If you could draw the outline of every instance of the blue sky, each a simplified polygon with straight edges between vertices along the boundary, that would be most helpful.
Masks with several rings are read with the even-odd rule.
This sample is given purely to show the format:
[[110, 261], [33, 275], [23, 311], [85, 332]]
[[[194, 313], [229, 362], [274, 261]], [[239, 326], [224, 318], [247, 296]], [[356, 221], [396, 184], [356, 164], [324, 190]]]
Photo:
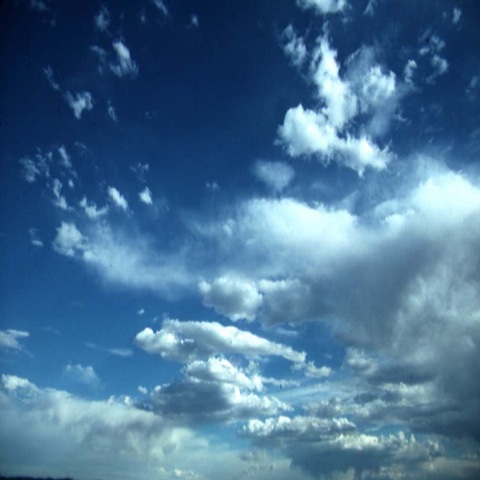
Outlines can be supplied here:
[[0, 94], [1, 223], [0, 338], [0, 474], [9, 475], [115, 479], [242, 479], [473, 479], [479, 476], [480, 396], [478, 377], [480, 353], [480, 179], [477, 159], [480, 153], [480, 9], [475, 1], [300, 0], [225, 2], [162, 1], [69, 2], [18, 0], [0, 5], [0, 61], [3, 66]]

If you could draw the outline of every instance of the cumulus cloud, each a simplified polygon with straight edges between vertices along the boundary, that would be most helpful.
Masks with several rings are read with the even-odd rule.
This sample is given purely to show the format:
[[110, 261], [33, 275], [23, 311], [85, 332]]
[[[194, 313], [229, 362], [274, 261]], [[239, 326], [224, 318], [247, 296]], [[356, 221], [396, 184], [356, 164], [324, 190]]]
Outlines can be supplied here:
[[86, 239], [73, 223], [63, 222], [57, 229], [57, 234], [53, 244], [54, 250], [63, 255], [72, 257], [79, 251], [84, 251], [86, 247]]
[[29, 156], [25, 156], [21, 158], [19, 162], [22, 167], [22, 175], [25, 180], [29, 183], [34, 183], [37, 179], [42, 177], [49, 178], [50, 176], [50, 166], [52, 159], [51, 151], [45, 154], [39, 150], [33, 157]]
[[30, 240], [31, 244], [35, 246], [40, 248], [44, 246], [44, 244], [42, 240], [40, 238], [38, 234], [38, 229], [34, 228], [30, 228], [29, 231]]
[[297, 0], [297, 4], [301, 9], [305, 10], [310, 9], [314, 10], [318, 14], [327, 14], [340, 12], [346, 9], [348, 5], [347, 0]]
[[73, 477], [81, 478], [85, 476], [103, 477], [106, 470], [113, 476], [117, 475], [127, 478], [137, 478], [140, 471], [145, 478], [158, 474], [158, 469], [176, 452], [199, 447], [189, 430], [174, 426], [167, 420], [151, 412], [136, 408], [128, 398], [90, 401], [75, 396], [65, 391], [38, 387], [26, 379], [10, 375], [2, 375], [0, 393], [0, 414], [3, 427], [0, 434], [2, 472], [12, 475], [28, 475], [35, 471], [37, 475], [62, 477], [68, 472]]
[[213, 306], [217, 312], [235, 321], [242, 319], [249, 321], [253, 320], [261, 303], [262, 299], [254, 284], [246, 280], [237, 277], [229, 276], [222, 276], [210, 283], [203, 280], [199, 283], [199, 291], [203, 297], [203, 301], [206, 306]]
[[291, 347], [270, 341], [244, 330], [239, 329], [233, 326], [224, 326], [216, 322], [205, 322], [183, 321], [168, 319], [163, 322], [161, 330], [154, 332], [149, 327], [136, 335], [135, 344], [149, 353], [159, 355], [165, 358], [183, 362], [191, 361], [208, 357], [212, 355], [234, 353], [252, 357], [261, 356], [279, 356], [296, 363], [301, 363], [305, 361], [305, 353], [294, 351]]
[[83, 112], [92, 110], [94, 106], [93, 96], [88, 92], [84, 91], [73, 94], [67, 91], [64, 97], [67, 103], [72, 110], [74, 114], [77, 119], [81, 119]]
[[94, 24], [96, 29], [101, 32], [107, 32], [111, 22], [111, 18], [110, 13], [108, 9], [104, 4], [100, 8], [99, 12], [94, 16]]
[[89, 203], [85, 197], [83, 197], [79, 204], [84, 211], [88, 218], [94, 220], [104, 216], [108, 214], [109, 210], [108, 206], [105, 206], [99, 209], [95, 203]]
[[[309, 76], [317, 89], [317, 97], [321, 100], [320, 109], [305, 109], [301, 104], [287, 111], [283, 123], [278, 130], [279, 139], [291, 157], [315, 156], [326, 164], [335, 161], [357, 171], [361, 176], [367, 167], [377, 170], [385, 169], [393, 157], [388, 147], [380, 148], [374, 139], [382, 136], [386, 133], [393, 118], [400, 98], [394, 73], [383, 69], [375, 61], [375, 51], [371, 48], [363, 47], [348, 58], [344, 78], [340, 74], [340, 65], [337, 60], [337, 53], [330, 45], [329, 39], [325, 36], [319, 39], [319, 45], [313, 50]], [[360, 132], [353, 128], [352, 123], [360, 115], [369, 118]]]
[[292, 167], [283, 162], [256, 161], [253, 167], [253, 174], [275, 192], [280, 192], [286, 188], [290, 184], [294, 177], [295, 173]]
[[20, 339], [26, 338], [30, 336], [28, 332], [12, 329], [6, 330], [0, 330], [0, 348], [6, 350], [20, 351], [24, 349], [19, 340]]
[[139, 198], [141, 202], [146, 204], [147, 205], [153, 205], [152, 194], [149, 188], [147, 187], [145, 187], [145, 189], [143, 191], [139, 192]]
[[288, 25], [282, 33], [283, 48], [285, 53], [290, 59], [293, 64], [298, 67], [302, 66], [307, 58], [308, 52], [303, 38], [296, 33], [292, 25]]
[[127, 211], [128, 209], [128, 204], [124, 196], [114, 187], [109, 186], [111, 187], [108, 187], [108, 194], [112, 202], [118, 207], [122, 210]]
[[80, 364], [69, 364], [65, 366], [63, 371], [65, 375], [71, 378], [75, 381], [82, 384], [93, 387], [99, 385], [100, 381], [95, 371], [92, 366], [84, 366]]
[[232, 422], [259, 416], [272, 415], [291, 410], [290, 406], [274, 397], [259, 395], [253, 391], [260, 392], [263, 388], [263, 383], [261, 377], [257, 375], [250, 375], [242, 369], [235, 366], [225, 358], [218, 358], [212, 357], [205, 361], [197, 360], [187, 365], [184, 370], [184, 378], [178, 382], [155, 387], [146, 401], [145, 407], [150, 408], [164, 416], [188, 423], [209, 422]]
[[117, 76], [121, 78], [125, 76], [129, 76], [133, 78], [137, 76], [138, 72], [138, 67], [131, 57], [130, 50], [123, 41], [120, 40], [112, 43], [113, 48], [116, 54], [116, 60], [110, 63], [110, 70]]

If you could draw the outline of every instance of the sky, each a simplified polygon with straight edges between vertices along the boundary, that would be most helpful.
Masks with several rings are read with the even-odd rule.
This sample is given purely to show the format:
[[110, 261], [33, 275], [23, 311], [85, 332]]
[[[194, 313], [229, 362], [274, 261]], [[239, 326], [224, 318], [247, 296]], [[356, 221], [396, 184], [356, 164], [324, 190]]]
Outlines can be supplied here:
[[64, 2], [51, 0], [20, 0], [0, 2], [0, 331], [0, 475], [99, 480], [331, 479], [335, 480], [472, 479], [480, 477], [480, 181], [480, 5], [474, 0], [245, 0], [241, 2], [172, 0]]

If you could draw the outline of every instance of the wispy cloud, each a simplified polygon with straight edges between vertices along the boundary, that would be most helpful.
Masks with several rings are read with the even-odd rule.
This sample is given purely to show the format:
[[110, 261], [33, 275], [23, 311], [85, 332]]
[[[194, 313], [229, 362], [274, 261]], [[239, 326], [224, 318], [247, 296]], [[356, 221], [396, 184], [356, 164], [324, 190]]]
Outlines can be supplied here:
[[73, 94], [67, 91], [64, 97], [66, 102], [72, 110], [74, 114], [77, 119], [81, 119], [83, 112], [92, 110], [94, 106], [94, 101], [91, 93], [85, 91]]

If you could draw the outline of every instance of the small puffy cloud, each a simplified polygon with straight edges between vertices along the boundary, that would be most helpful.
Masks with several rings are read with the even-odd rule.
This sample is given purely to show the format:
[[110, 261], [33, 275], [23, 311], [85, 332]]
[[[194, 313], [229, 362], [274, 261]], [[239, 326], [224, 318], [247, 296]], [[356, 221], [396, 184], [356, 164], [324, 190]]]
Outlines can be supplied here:
[[190, 23], [193, 27], [198, 28], [199, 26], [199, 19], [197, 15], [196, 14], [192, 14], [190, 18]]
[[292, 167], [283, 162], [256, 161], [253, 167], [253, 174], [275, 192], [280, 192], [286, 188], [290, 184], [294, 177], [295, 173]]
[[145, 310], [142, 308], [141, 308], [137, 311], [137, 315], [141, 316], [145, 314]]
[[420, 56], [428, 58], [432, 71], [432, 72], [426, 79], [427, 83], [435, 83], [436, 79], [447, 72], [449, 67], [448, 61], [442, 57], [441, 53], [445, 46], [445, 41], [437, 35], [432, 33], [429, 29], [419, 38], [422, 45], [419, 51]]
[[109, 210], [108, 206], [105, 206], [99, 209], [95, 203], [89, 203], [85, 197], [83, 197], [79, 204], [84, 211], [88, 218], [94, 220], [107, 215]]
[[303, 38], [297, 35], [292, 25], [288, 25], [282, 33], [283, 48], [285, 53], [290, 59], [293, 64], [298, 67], [302, 66], [306, 60], [308, 54], [306, 46]]
[[118, 123], [118, 118], [115, 107], [114, 107], [110, 101], [108, 103], [107, 109], [107, 113], [109, 117], [113, 122]]
[[54, 195], [54, 202], [53, 202], [55, 206], [63, 210], [69, 210], [69, 207], [65, 198], [61, 193], [63, 186], [62, 182], [57, 179], [53, 179], [52, 191]]
[[152, 2], [153, 4], [162, 15], [167, 16], [169, 15], [168, 9], [164, 1], [162, 0], [152, 0]]
[[100, 381], [95, 371], [92, 366], [84, 366], [80, 364], [73, 365], [69, 364], [64, 367], [64, 374], [71, 378], [75, 381], [82, 384], [89, 386], [97, 386]]
[[39, 238], [38, 233], [38, 229], [34, 228], [30, 228], [29, 231], [30, 240], [31, 244], [35, 246], [40, 248], [44, 246], [44, 245], [43, 241]]
[[203, 298], [203, 301], [206, 306], [213, 306], [217, 312], [235, 321], [243, 319], [250, 321], [255, 319], [256, 313], [262, 302], [262, 297], [255, 285], [248, 281], [240, 278], [229, 276], [222, 276], [210, 283], [205, 281], [199, 282], [199, 290]]
[[117, 76], [121, 78], [128, 75], [133, 78], [137, 76], [138, 72], [138, 67], [131, 57], [130, 51], [123, 41], [120, 40], [112, 43], [113, 48], [116, 54], [116, 60], [110, 63], [110, 70]]
[[116, 206], [125, 211], [129, 210], [128, 209], [128, 204], [124, 196], [114, 187], [109, 186], [111, 187], [108, 187], [108, 194], [111, 200]]
[[29, 337], [30, 335], [28, 332], [11, 329], [6, 330], [0, 330], [0, 348], [5, 350], [9, 350], [20, 351], [24, 349], [19, 340]]
[[72, 257], [75, 256], [76, 252], [85, 250], [86, 239], [73, 223], [62, 222], [59, 228], [57, 228], [57, 234], [53, 244], [54, 250], [63, 255]]
[[214, 355], [233, 353], [251, 357], [260, 356], [279, 356], [296, 363], [301, 363], [305, 361], [305, 353], [294, 351], [291, 347], [268, 340], [232, 326], [224, 326], [216, 322], [205, 322], [183, 321], [168, 319], [163, 322], [161, 329], [156, 332], [149, 328], [145, 329], [136, 336], [135, 341], [136, 345], [151, 354], [156, 354], [168, 359], [185, 362]]
[[81, 119], [82, 113], [85, 111], [89, 111], [93, 109], [94, 103], [92, 95], [88, 92], [84, 91], [73, 94], [71, 92], [67, 92], [64, 97], [67, 103], [72, 110], [74, 114], [77, 119]]
[[460, 21], [462, 14], [462, 12], [460, 8], [455, 7], [453, 10], [452, 15], [452, 21], [454, 25], [457, 25]]
[[347, 0], [297, 0], [296, 2], [299, 7], [304, 10], [312, 9], [318, 14], [327, 14], [340, 12], [344, 10], [348, 5]]
[[110, 13], [108, 9], [105, 5], [102, 5], [99, 12], [94, 16], [94, 24], [96, 29], [101, 32], [107, 32], [111, 22], [111, 18]]
[[55, 81], [54, 77], [54, 73], [52, 67], [48, 64], [43, 70], [45, 77], [46, 78], [48, 83], [53, 90], [58, 91], [60, 90], [60, 85]]
[[50, 153], [44, 154], [39, 150], [33, 157], [27, 156], [22, 157], [19, 162], [22, 167], [22, 175], [25, 180], [29, 183], [33, 183], [39, 178], [43, 177], [50, 178], [50, 171], [51, 155]]
[[148, 205], [152, 205], [153, 203], [151, 190], [147, 187], [145, 187], [145, 189], [138, 194], [139, 196], [140, 201]]

